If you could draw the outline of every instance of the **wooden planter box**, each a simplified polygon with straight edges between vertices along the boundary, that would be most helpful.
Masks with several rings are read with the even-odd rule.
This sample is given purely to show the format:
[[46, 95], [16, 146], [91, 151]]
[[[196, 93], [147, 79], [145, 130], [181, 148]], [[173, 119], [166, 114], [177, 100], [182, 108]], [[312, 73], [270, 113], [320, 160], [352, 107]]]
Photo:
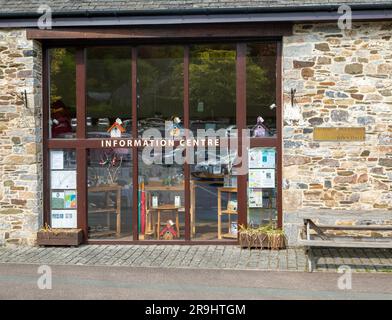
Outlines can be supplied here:
[[37, 244], [41, 246], [77, 246], [82, 243], [83, 239], [83, 234], [82, 229], [53, 229], [49, 231], [39, 231], [37, 234]]
[[264, 249], [262, 248], [269, 249], [284, 249], [286, 246], [285, 236], [281, 236], [276, 239], [276, 243], [272, 245], [269, 241], [267, 234], [262, 233], [255, 235], [250, 236], [247, 234], [239, 232], [239, 243], [241, 248], [247, 248]]

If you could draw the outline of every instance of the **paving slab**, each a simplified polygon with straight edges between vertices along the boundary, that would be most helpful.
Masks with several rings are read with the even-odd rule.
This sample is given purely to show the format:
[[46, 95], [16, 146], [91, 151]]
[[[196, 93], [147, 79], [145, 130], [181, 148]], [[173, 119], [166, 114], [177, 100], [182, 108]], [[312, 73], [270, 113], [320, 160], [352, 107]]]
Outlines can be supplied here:
[[[304, 248], [294, 247], [279, 251], [242, 249], [236, 246], [218, 245], [153, 245], [149, 246], [143, 245], [83, 245], [77, 248], [55, 247], [22, 247], [14, 246], [0, 247], [0, 263], [35, 264], [64, 265], [109, 266], [149, 267], [162, 268], [188, 268], [238, 270], [307, 271], [307, 260]], [[342, 265], [347, 265], [357, 272], [392, 272], [392, 250], [332, 248], [313, 249], [313, 255], [317, 257], [316, 271], [322, 271], [335, 272]]]

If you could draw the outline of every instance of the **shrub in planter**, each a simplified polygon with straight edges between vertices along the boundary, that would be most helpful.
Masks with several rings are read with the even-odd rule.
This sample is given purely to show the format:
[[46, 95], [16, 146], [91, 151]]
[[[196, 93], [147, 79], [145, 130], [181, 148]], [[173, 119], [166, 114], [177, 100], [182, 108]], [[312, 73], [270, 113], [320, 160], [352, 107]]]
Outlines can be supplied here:
[[45, 227], [39, 230], [37, 234], [37, 244], [44, 246], [77, 246], [82, 242], [83, 238], [83, 234], [82, 229], [71, 229], [51, 228], [45, 224]]
[[242, 248], [258, 248], [262, 249], [265, 248], [275, 250], [281, 249], [285, 248], [286, 243], [286, 239], [283, 230], [275, 228], [273, 225], [269, 224], [270, 225], [261, 226], [257, 228], [248, 227], [240, 226], [239, 235], [239, 243]]

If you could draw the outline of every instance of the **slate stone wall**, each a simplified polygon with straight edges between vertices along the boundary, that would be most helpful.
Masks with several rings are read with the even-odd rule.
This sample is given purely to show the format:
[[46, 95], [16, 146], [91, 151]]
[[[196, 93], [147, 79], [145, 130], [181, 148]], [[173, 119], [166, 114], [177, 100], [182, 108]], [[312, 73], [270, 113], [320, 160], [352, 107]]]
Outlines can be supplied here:
[[[42, 93], [41, 86], [42, 60], [41, 47], [38, 42], [27, 40], [25, 30], [14, 30], [0, 29], [0, 177], [0, 244], [34, 244], [38, 227], [42, 216], [42, 132]], [[27, 95], [27, 105], [24, 101], [24, 91]]]
[[[283, 60], [284, 66], [284, 86], [283, 179], [283, 205], [286, 229], [292, 243], [297, 237], [297, 230], [293, 225], [301, 226], [301, 221], [293, 221], [289, 214], [296, 215], [301, 212], [314, 213], [314, 216], [331, 217], [329, 223], [339, 223], [333, 211], [340, 212], [341, 221], [351, 224], [360, 223], [362, 213], [369, 217], [369, 212], [377, 211], [377, 218], [382, 211], [386, 221], [392, 217], [392, 28], [392, 22], [370, 22], [368, 23], [354, 23], [352, 30], [340, 30], [336, 24], [305, 24], [295, 25], [293, 35], [284, 38]], [[315, 127], [366, 127], [366, 140], [353, 142], [330, 142], [313, 140], [313, 131]], [[354, 212], [359, 219], [344, 219], [344, 212]], [[290, 89], [296, 89], [293, 106], [291, 102]], [[374, 223], [385, 223], [379, 219]]]

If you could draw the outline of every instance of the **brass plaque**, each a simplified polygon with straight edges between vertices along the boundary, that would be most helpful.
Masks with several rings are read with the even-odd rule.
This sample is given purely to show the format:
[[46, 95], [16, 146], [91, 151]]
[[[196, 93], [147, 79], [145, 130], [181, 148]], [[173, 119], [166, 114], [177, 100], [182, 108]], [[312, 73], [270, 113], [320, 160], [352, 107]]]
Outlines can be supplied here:
[[335, 127], [337, 128], [331, 127], [318, 127], [314, 129], [313, 136], [313, 140], [326, 141], [365, 141], [365, 127]]

